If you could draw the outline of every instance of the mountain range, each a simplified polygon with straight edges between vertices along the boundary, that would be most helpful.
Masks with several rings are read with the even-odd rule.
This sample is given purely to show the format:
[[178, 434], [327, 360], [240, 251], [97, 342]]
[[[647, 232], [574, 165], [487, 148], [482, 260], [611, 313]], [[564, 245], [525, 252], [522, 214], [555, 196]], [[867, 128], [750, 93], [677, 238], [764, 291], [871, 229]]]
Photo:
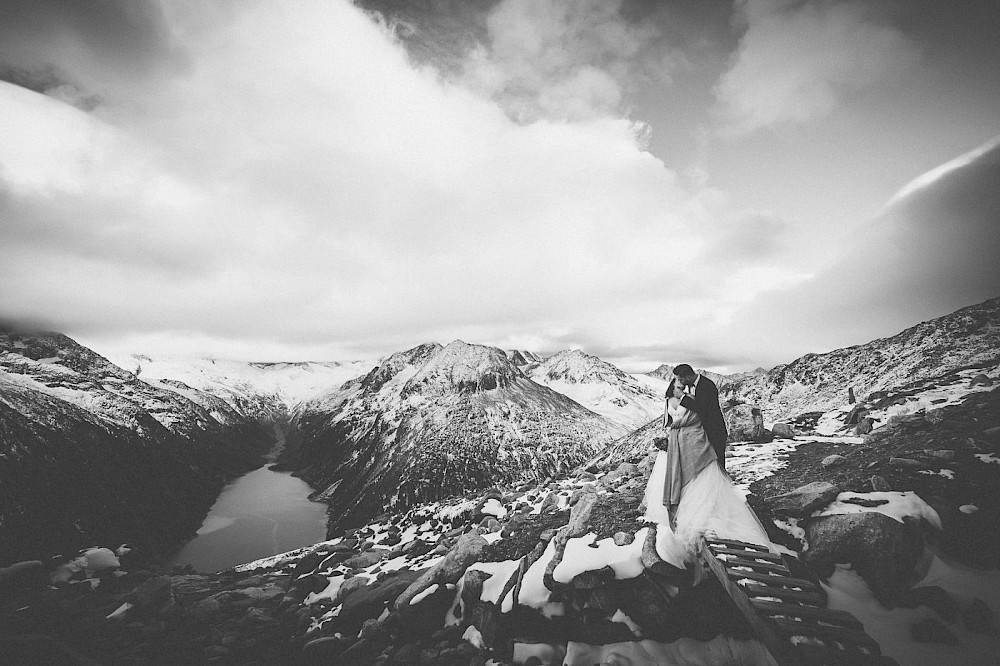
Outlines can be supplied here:
[[[97, 542], [143, 538], [164, 551], [189, 536], [224, 482], [263, 463], [280, 427], [287, 442], [278, 464], [310, 482], [318, 499], [328, 502], [331, 531], [356, 525], [382, 512], [491, 486], [543, 481], [596, 458], [649, 446], [672, 367], [666, 364], [646, 375], [632, 375], [577, 349], [545, 358], [525, 350], [507, 350], [455, 341], [445, 346], [430, 342], [373, 362], [252, 363], [218, 360], [177, 361], [138, 354], [108, 360], [61, 334], [2, 331], [0, 339], [0, 509], [0, 557]], [[723, 403], [759, 406], [769, 420], [788, 420], [803, 413], [834, 410], [847, 404], [849, 387], [861, 400], [971, 366], [996, 365], [1000, 350], [1000, 299], [992, 299], [866, 344], [804, 357], [774, 368], [731, 375], [704, 373], [718, 383]], [[148, 528], [150, 514], [164, 517]]]

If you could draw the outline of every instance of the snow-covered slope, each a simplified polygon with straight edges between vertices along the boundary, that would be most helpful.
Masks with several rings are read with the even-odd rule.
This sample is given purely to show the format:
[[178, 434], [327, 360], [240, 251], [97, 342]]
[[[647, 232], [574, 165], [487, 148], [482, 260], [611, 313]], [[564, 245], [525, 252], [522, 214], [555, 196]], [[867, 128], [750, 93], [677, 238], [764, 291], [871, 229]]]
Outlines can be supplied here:
[[295, 413], [300, 442], [281, 461], [322, 491], [318, 495], [331, 504], [331, 529], [358, 524], [390, 507], [402, 507], [496, 484], [542, 479], [574, 467], [624, 432], [624, 428], [590, 411], [560, 393], [531, 381], [500, 349], [456, 341], [445, 347], [431, 343], [389, 356], [365, 376], [304, 403]]
[[543, 362], [528, 369], [527, 374], [533, 381], [566, 395], [594, 412], [631, 429], [637, 428], [662, 414], [664, 403], [663, 392], [658, 392], [609, 363], [579, 350], [566, 350], [553, 355]]
[[143, 539], [158, 549], [174, 546], [195, 527], [228, 476], [251, 469], [271, 445], [266, 432], [243, 418], [223, 400], [199, 392], [194, 401], [167, 387], [150, 385], [65, 336], [53, 333], [29, 334], [0, 330], [0, 557], [30, 546], [52, 549], [120, 538]]
[[112, 359], [116, 364], [133, 372], [143, 380], [154, 384], [168, 380], [171, 388], [180, 392], [189, 387], [221, 398], [245, 416], [259, 420], [268, 420], [293, 409], [298, 404], [317, 394], [338, 387], [348, 380], [361, 376], [370, 370], [374, 363], [367, 361], [341, 362], [305, 362], [265, 363], [210, 359], [177, 359], [153, 358], [139, 353]]
[[805, 412], [828, 411], [846, 404], [848, 389], [853, 388], [858, 401], [877, 391], [900, 390], [913, 383], [930, 379], [967, 366], [986, 365], [1000, 357], [1000, 297], [979, 304], [961, 309], [953, 313], [909, 328], [894, 336], [823, 354], [808, 354], [785, 365], [780, 365], [764, 373], [751, 373], [720, 385], [721, 400], [733, 399], [762, 406], [766, 419], [773, 421], [791, 418]]

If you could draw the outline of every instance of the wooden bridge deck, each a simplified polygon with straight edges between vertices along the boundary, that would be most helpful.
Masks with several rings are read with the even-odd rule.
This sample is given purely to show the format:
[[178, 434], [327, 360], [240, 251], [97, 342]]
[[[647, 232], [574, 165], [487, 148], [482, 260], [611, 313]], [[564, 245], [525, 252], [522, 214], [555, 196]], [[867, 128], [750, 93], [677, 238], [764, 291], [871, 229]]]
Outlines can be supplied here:
[[881, 655], [879, 644], [865, 632], [861, 623], [850, 613], [826, 608], [826, 594], [816, 582], [792, 575], [782, 556], [758, 545], [717, 538], [701, 540], [699, 557], [717, 578], [779, 666], [795, 666], [844, 665], [898, 666], [895, 660]]

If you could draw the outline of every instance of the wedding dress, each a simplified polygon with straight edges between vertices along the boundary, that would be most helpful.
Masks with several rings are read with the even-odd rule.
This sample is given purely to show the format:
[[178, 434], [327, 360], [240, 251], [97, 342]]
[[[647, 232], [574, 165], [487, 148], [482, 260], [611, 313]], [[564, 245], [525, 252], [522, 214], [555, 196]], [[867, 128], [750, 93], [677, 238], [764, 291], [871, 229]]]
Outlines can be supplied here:
[[[643, 520], [657, 523], [657, 548], [662, 558], [675, 565], [692, 560], [700, 537], [709, 532], [720, 538], [749, 542], [771, 548], [771, 544], [762, 525], [730, 478], [720, 467], [697, 414], [670, 400], [666, 409], [671, 418], [668, 450], [658, 452], [645, 492], [646, 513]], [[668, 504], [676, 504], [675, 527], [670, 528]]]

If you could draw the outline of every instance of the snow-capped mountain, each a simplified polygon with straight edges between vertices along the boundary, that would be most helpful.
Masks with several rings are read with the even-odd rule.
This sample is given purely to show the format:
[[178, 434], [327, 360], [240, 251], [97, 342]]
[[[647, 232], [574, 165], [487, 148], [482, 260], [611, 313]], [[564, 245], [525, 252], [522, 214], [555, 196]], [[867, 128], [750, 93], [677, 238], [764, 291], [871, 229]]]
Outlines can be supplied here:
[[328, 391], [368, 372], [374, 363], [367, 361], [341, 362], [296, 362], [268, 363], [210, 359], [174, 359], [154, 358], [141, 354], [110, 358], [120, 367], [128, 369], [141, 379], [152, 384], [165, 386], [197, 402], [202, 394], [209, 394], [222, 399], [245, 417], [259, 421], [273, 420], [287, 414], [298, 404], [317, 394]]
[[531, 351], [512, 349], [504, 351], [508, 358], [515, 365], [520, 367], [534, 363], [539, 363], [544, 359]]
[[559, 352], [541, 363], [526, 370], [528, 375], [534, 381], [565, 395], [598, 414], [632, 429], [639, 427], [662, 414], [664, 406], [663, 392], [659, 392], [611, 364], [596, 357], [575, 349]]
[[902, 388], [909, 384], [934, 378], [964, 367], [989, 364], [1000, 358], [1000, 297], [967, 307], [945, 316], [916, 325], [893, 336], [823, 354], [808, 354], [787, 364], [777, 366], [764, 373], [748, 373], [719, 387], [721, 400], [732, 399], [761, 406], [767, 420], [779, 420], [814, 411], [828, 411], [846, 404], [848, 390], [852, 387], [858, 400], [862, 400], [874, 392]]
[[455, 341], [445, 347], [431, 343], [389, 356], [365, 376], [300, 405], [294, 421], [299, 440], [282, 459], [282, 465], [295, 470], [321, 492], [316, 494], [330, 504], [330, 530], [357, 524], [392, 507], [399, 508], [491, 485], [541, 480], [577, 465], [624, 432], [624, 428], [586, 409], [564, 395], [532, 381], [499, 349]]
[[0, 556], [31, 548], [42, 549], [87, 544], [96, 540], [143, 539], [154, 548], [170, 548], [195, 528], [227, 477], [252, 469], [270, 445], [267, 433], [217, 397], [191, 389], [194, 401], [165, 386], [151, 386], [66, 336], [52, 333], [30, 334], [0, 330], [0, 537]]

